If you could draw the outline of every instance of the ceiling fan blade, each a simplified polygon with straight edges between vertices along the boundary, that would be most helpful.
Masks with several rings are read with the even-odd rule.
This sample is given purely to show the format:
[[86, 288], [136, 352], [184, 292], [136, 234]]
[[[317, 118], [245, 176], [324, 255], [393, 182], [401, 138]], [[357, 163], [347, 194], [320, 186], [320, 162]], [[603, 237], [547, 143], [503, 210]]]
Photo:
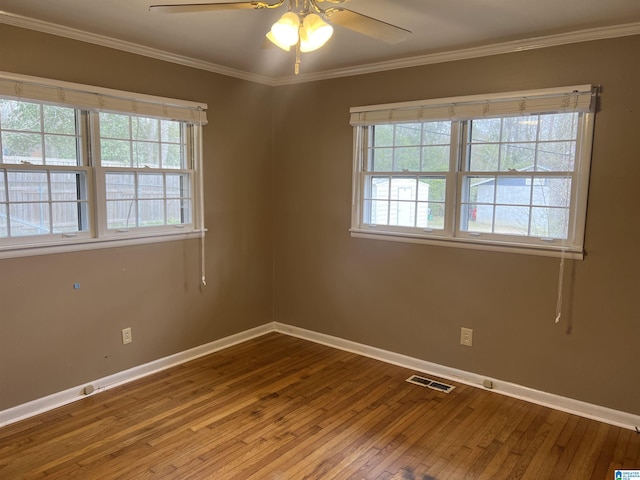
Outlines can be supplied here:
[[179, 13], [198, 12], [224, 10], [247, 9], [251, 9], [258, 8], [257, 2], [231, 2], [227, 3], [212, 3], [188, 4], [151, 5], [148, 10], [159, 13]]
[[327, 17], [331, 23], [342, 26], [362, 34], [393, 44], [398, 43], [406, 39], [411, 33], [411, 31], [353, 11], [341, 8], [335, 8], [326, 10]]

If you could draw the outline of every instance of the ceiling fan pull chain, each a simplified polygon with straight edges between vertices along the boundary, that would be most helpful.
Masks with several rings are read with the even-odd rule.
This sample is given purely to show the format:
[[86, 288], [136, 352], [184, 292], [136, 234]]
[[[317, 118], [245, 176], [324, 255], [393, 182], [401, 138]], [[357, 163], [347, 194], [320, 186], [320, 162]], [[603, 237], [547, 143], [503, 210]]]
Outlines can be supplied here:
[[301, 60], [300, 49], [300, 43], [299, 41], [296, 45], [296, 58], [294, 71], [295, 75], [299, 74]]

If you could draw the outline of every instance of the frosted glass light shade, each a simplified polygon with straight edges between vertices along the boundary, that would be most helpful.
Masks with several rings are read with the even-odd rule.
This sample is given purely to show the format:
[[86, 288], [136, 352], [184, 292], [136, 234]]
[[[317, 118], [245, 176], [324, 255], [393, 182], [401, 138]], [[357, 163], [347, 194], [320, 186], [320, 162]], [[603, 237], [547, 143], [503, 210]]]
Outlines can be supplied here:
[[333, 27], [327, 23], [317, 14], [310, 14], [304, 17], [302, 28], [300, 30], [300, 50], [303, 52], [310, 52], [318, 49], [326, 43], [333, 34]]
[[299, 37], [298, 32], [300, 25], [300, 21], [298, 15], [293, 12], [287, 12], [275, 23], [271, 27], [271, 33], [278, 43], [282, 45], [291, 46], [297, 44]]
[[266, 34], [266, 38], [272, 42], [275, 45], [283, 50], [288, 51], [290, 51], [290, 46], [288, 45], [281, 44], [275, 37], [271, 31], [270, 31]]

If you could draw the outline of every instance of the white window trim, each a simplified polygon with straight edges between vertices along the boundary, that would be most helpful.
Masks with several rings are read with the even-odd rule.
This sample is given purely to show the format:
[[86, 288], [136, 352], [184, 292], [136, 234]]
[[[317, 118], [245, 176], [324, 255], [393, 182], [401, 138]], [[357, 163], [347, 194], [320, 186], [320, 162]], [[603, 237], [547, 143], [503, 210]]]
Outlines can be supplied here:
[[[351, 237], [481, 250], [567, 258], [582, 260], [584, 256], [584, 241], [589, 175], [594, 123], [595, 93], [591, 84], [556, 88], [396, 103], [350, 108], [351, 123], [354, 128], [353, 159]], [[370, 125], [422, 121], [452, 120], [452, 146], [460, 145], [460, 129], [455, 121], [523, 114], [557, 113], [565, 111], [578, 111], [584, 115], [576, 144], [577, 169], [574, 174], [576, 181], [572, 182], [572, 201], [569, 224], [569, 238], [573, 238], [573, 246], [566, 245], [564, 241], [557, 240], [547, 245], [545, 240], [526, 242], [530, 237], [514, 237], [514, 243], [505, 235], [479, 235], [460, 232], [458, 223], [460, 183], [465, 173], [457, 164], [461, 153], [452, 148], [449, 171], [446, 176], [448, 185], [445, 202], [453, 207], [446, 208], [445, 230], [417, 232], [403, 227], [363, 224], [362, 219], [362, 201], [364, 190], [366, 147], [364, 130]], [[432, 172], [410, 172], [411, 175], [425, 173], [431, 176]]]
[[21, 245], [17, 248], [7, 248], [0, 250], [0, 259], [25, 257], [101, 249], [140, 245], [154, 243], [162, 243], [172, 241], [176, 241], [201, 238], [207, 230], [196, 229], [186, 232], [170, 232], [131, 236], [125, 238], [119, 237], [89, 238], [79, 241], [71, 243], [62, 241], [45, 244], [34, 243]]
[[[117, 247], [204, 237], [206, 230], [204, 226], [202, 172], [202, 136], [201, 127], [207, 123], [206, 104], [85, 85], [0, 71], [0, 97], [68, 107], [90, 112], [103, 111], [122, 114], [138, 115], [185, 122], [191, 125], [193, 131], [190, 137], [194, 144], [187, 146], [192, 156], [192, 162], [190, 166], [192, 195], [192, 218], [190, 223], [161, 229], [139, 228], [113, 235], [106, 231], [100, 223], [105, 207], [96, 187], [99, 175], [104, 175], [104, 169], [92, 162], [79, 166], [54, 168], [86, 172], [90, 215], [89, 231], [68, 235], [51, 235], [7, 238], [0, 247], [0, 259]], [[10, 168], [45, 169], [37, 165], [6, 165]], [[92, 136], [92, 142], [96, 141], [96, 132], [83, 131], [83, 135]], [[83, 151], [83, 156], [89, 152]]]

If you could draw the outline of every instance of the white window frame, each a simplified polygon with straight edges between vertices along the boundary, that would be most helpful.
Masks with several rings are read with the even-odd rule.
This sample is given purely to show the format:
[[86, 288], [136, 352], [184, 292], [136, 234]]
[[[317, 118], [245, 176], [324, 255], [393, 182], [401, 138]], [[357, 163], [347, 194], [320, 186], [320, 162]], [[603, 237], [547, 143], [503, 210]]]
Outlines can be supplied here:
[[[78, 133], [81, 138], [81, 164], [77, 166], [14, 164], [0, 164], [0, 175], [4, 171], [81, 171], [85, 175], [88, 204], [88, 230], [66, 234], [48, 234], [17, 237], [0, 238], [0, 258], [7, 258], [151, 243], [203, 237], [205, 230], [204, 223], [202, 177], [202, 126], [206, 124], [206, 104], [140, 94], [4, 72], [0, 72], [0, 97], [7, 99], [75, 108], [79, 119]], [[120, 170], [116, 167], [102, 167], [100, 163], [100, 139], [98, 115], [101, 111], [183, 122], [183, 133], [186, 143], [187, 168], [136, 168], [126, 169], [129, 173], [186, 174], [190, 179], [191, 219], [186, 223], [126, 229], [108, 229], [106, 223], [106, 205], [105, 172]]]
[[[102, 158], [100, 148], [100, 126], [99, 114], [94, 112], [89, 115], [93, 126], [92, 145], [96, 183], [99, 187], [96, 218], [97, 218], [98, 237], [121, 237], [125, 235], [135, 235], [162, 234], [172, 230], [187, 230], [195, 228], [197, 205], [193, 194], [196, 190], [196, 163], [194, 143], [195, 139], [195, 126], [187, 124], [181, 126], [181, 134], [184, 139], [184, 159], [186, 164], [179, 168], [161, 168], [107, 166], [102, 164]], [[141, 175], [150, 174], [156, 174], [164, 177], [168, 174], [185, 174], [189, 176], [190, 182], [189, 188], [191, 205], [190, 221], [178, 224], [168, 224], [154, 227], [150, 226], [136, 226], [109, 228], [107, 219], [106, 176], [110, 173], [116, 173], [133, 174], [137, 181]], [[132, 200], [136, 207], [141, 199], [137, 196]], [[162, 200], [169, 200], [165, 195]], [[131, 143], [135, 140], [127, 139]]]
[[[582, 259], [584, 255], [584, 236], [594, 119], [596, 90], [590, 84], [557, 88], [450, 98], [359, 107], [351, 108], [351, 123], [354, 128], [353, 173], [351, 237], [507, 252]], [[464, 231], [460, 228], [463, 182], [468, 173], [465, 165], [467, 125], [469, 121], [487, 118], [499, 118], [552, 113], [579, 112], [575, 167], [572, 173], [568, 234], [566, 239], [500, 234], [486, 234]], [[431, 121], [451, 121], [451, 137], [449, 172], [394, 172], [398, 177], [405, 173], [410, 177], [429, 176], [446, 176], [445, 212], [444, 229], [396, 226], [366, 223], [364, 217], [365, 180], [378, 172], [368, 170], [369, 131], [371, 126], [426, 122]], [[481, 172], [490, 175], [500, 174], [495, 178], [510, 176], [528, 176], [523, 172]], [[545, 175], [535, 171], [536, 178]], [[552, 172], [557, 176], [560, 172]]]

